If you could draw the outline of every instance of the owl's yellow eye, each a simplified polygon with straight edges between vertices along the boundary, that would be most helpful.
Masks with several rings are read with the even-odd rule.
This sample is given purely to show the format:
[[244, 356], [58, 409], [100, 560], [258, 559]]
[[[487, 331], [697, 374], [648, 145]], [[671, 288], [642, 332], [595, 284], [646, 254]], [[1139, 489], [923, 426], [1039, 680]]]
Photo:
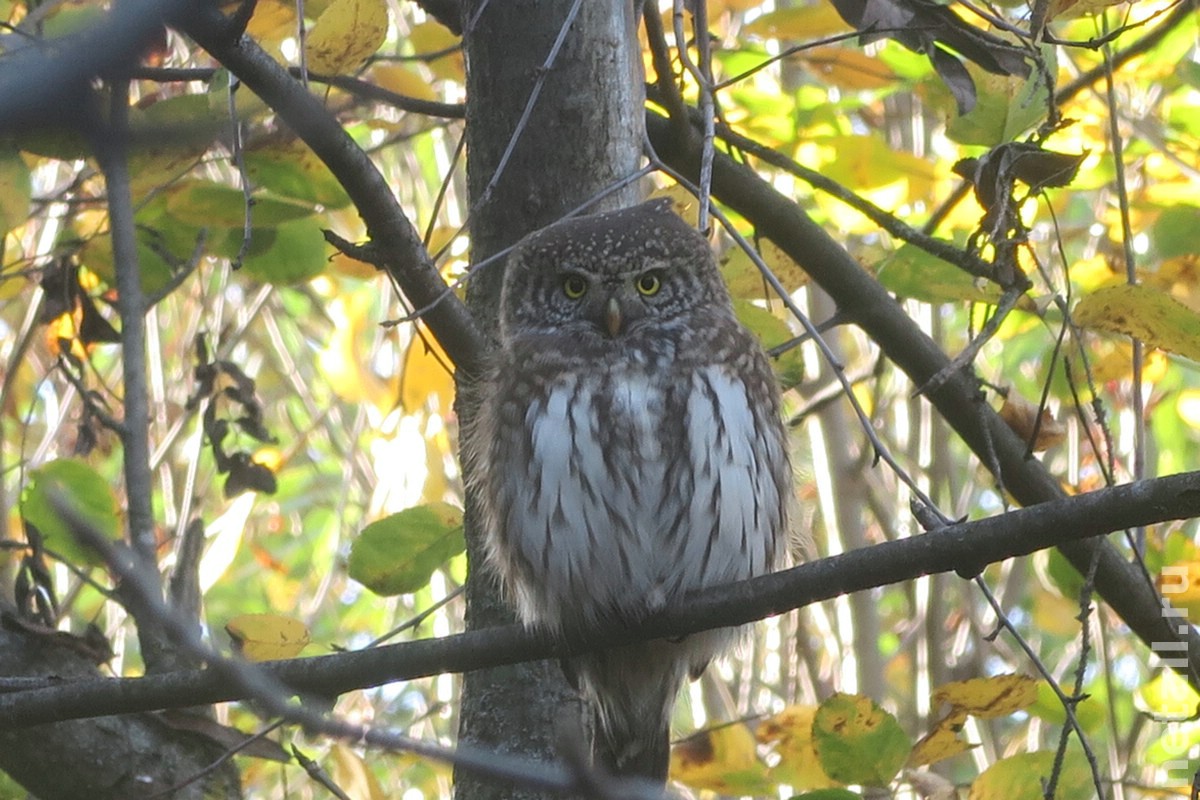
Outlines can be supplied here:
[[635, 284], [638, 291], [641, 295], [648, 297], [655, 295], [661, 290], [661, 280], [657, 271], [651, 271], [642, 274], [637, 279]]
[[562, 283], [562, 289], [564, 293], [568, 298], [573, 300], [581, 298], [586, 292], [588, 287], [587, 282], [582, 276], [572, 274], [565, 277]]

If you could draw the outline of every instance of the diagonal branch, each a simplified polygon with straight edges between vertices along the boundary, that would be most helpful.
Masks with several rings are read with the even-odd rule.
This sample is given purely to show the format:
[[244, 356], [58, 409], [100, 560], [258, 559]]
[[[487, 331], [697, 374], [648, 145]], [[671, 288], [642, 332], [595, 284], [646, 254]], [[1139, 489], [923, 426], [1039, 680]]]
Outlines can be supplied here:
[[[758, 232], [779, 245], [837, 302], [841, 314], [864, 330], [916, 386], [923, 386], [950, 364], [948, 356], [907, 316], [891, 295], [793, 202], [748, 168], [719, 153], [714, 166], [713, 194], [752, 223]], [[964, 368], [926, 395], [942, 416], [1020, 504], [1028, 506], [1063, 498], [1061, 487], [1039, 462], [1026, 457], [1024, 443], [1006, 426], [980, 393], [978, 378]], [[1184, 671], [1194, 686], [1200, 687], [1200, 636], [1189, 628], [1183, 633], [1163, 613], [1161, 598], [1139, 569], [1127, 562], [1107, 541], [1078, 541], [1060, 545], [1059, 549], [1080, 574], [1087, 574], [1093, 559], [1098, 559], [1095, 585], [1100, 595], [1147, 646], [1170, 642], [1186, 648], [1190, 659]], [[686, 138], [677, 137], [671, 122], [659, 114], [647, 113], [647, 130], [659, 156], [673, 168], [695, 176], [701, 153], [699, 132], [691, 130]]]
[[[611, 626], [575, 634], [562, 644], [526, 632], [517, 626], [498, 627], [354, 652], [263, 664], [272, 676], [297, 692], [329, 695], [396, 681], [535, 660], [645, 639], [679, 636], [717, 627], [740, 625], [815, 602], [936, 573], [953, 571], [970, 578], [990, 563], [1048, 548], [1105, 545], [1086, 539], [1129, 527], [1200, 516], [1200, 471], [1139, 482], [1060, 499], [983, 520], [947, 526], [922, 535], [863, 548], [748, 581], [716, 587], [691, 595], [685, 603], [652, 616], [635, 629]], [[219, 670], [171, 672], [139, 678], [91, 680], [0, 695], [0, 730], [62, 720], [239, 700], [239, 692]], [[1158, 642], [1175, 641], [1163, 635]]]
[[458, 369], [475, 374], [481, 367], [485, 341], [463, 303], [446, 291], [446, 285], [412, 225], [376, 166], [314, 95], [309, 92], [251, 38], [239, 31], [231, 31], [226, 18], [211, 4], [196, 0], [187, 13], [179, 15], [171, 21], [224, 65], [277, 113], [329, 168], [348, 193], [364, 222], [375, 251], [385, 255], [387, 270], [416, 307], [431, 306], [423, 319]]

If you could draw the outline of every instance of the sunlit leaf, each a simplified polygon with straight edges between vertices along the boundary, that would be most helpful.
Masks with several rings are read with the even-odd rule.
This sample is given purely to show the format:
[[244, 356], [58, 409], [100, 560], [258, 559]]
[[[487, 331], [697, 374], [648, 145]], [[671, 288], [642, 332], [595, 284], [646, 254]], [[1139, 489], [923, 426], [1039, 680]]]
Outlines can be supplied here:
[[301, 621], [285, 616], [265, 613], [240, 615], [229, 620], [224, 628], [231, 638], [235, 650], [250, 661], [259, 661], [294, 658], [309, 644], [310, 636], [307, 628]]
[[50, 461], [31, 471], [21, 497], [20, 512], [25, 522], [36, 527], [47, 547], [77, 565], [102, 563], [99, 554], [82, 543], [52, 504], [52, 498], [69, 505], [96, 534], [111, 540], [120, 539], [121, 525], [117, 502], [110, 482], [85, 463], [72, 457]]
[[296, 8], [294, 4], [278, 0], [258, 0], [253, 7], [253, 13], [246, 28], [246, 33], [253, 37], [261, 43], [270, 46], [277, 45], [280, 40], [296, 34]]
[[427, 584], [432, 573], [465, 548], [462, 529], [462, 511], [445, 503], [432, 503], [396, 513], [368, 525], [352, 544], [348, 564], [349, 575], [377, 594], [386, 596], [414, 592]]
[[670, 763], [670, 777], [696, 790], [705, 789], [725, 795], [761, 795], [770, 791], [772, 784], [767, 778], [767, 767], [757, 756], [754, 737], [744, 724], [735, 723], [695, 734], [672, 748]]
[[[774, 296], [773, 291], [767, 285], [759, 268], [745, 251], [738, 247], [733, 247], [721, 261], [721, 272], [732, 296], [741, 299], [762, 299]], [[808, 283], [809, 275], [775, 243], [766, 238], [758, 240], [758, 253], [771, 271], [790, 294]]]
[[799, 5], [769, 12], [760, 16], [745, 26], [744, 31], [748, 35], [766, 38], [774, 38], [804, 41], [850, 31], [852, 29], [828, 1], [813, 4]]
[[410, 412], [421, 408], [432, 399], [436, 399], [441, 409], [450, 409], [454, 395], [454, 377], [451, 363], [438, 341], [426, 330], [422, 330], [412, 337], [405, 355], [403, 372], [400, 379], [402, 407]]
[[347, 402], [369, 402], [385, 413], [396, 405], [400, 385], [397, 377], [383, 378], [371, 368], [372, 343], [379, 334], [379, 311], [373, 289], [344, 292], [328, 304], [327, 312], [336, 324], [326, 345], [318, 354], [318, 364], [322, 373], [335, 393]]
[[779, 757], [778, 763], [770, 769], [769, 776], [773, 782], [790, 785], [795, 789], [812, 789], [836, 786], [836, 782], [827, 776], [822, 769], [813, 745], [812, 724], [818, 706], [789, 706], [779, 713], [760, 722], [754, 734], [759, 743], [770, 746]]
[[884, 62], [875, 57], [867, 55], [860, 50], [847, 47], [822, 47], [804, 51], [796, 57], [818, 78], [837, 87], [852, 90], [866, 90], [883, 88], [892, 84], [898, 77]]
[[904, 244], [878, 266], [876, 275], [881, 284], [890, 291], [903, 297], [933, 303], [956, 302], [981, 302], [995, 305], [1000, 299], [1001, 291], [994, 283], [980, 281], [962, 269], [911, 244]]
[[403, 65], [386, 64], [374, 66], [371, 71], [371, 75], [375, 83], [384, 88], [401, 95], [429, 101], [435, 101], [440, 99], [431, 87], [428, 79], [422, 76], [415, 70]]
[[1193, 719], [1200, 710], [1200, 695], [1188, 684], [1186, 680], [1170, 669], [1165, 669], [1148, 682], [1137, 689], [1135, 696], [1138, 707], [1160, 718], [1175, 720]]
[[1073, 314], [1076, 323], [1087, 328], [1132, 336], [1148, 344], [1200, 362], [1200, 315], [1164, 292], [1151, 286], [1121, 284], [1100, 289], [1084, 297], [1076, 304]]
[[1028, 77], [994, 75], [969, 64], [968, 69], [975, 83], [978, 101], [971, 111], [951, 120], [946, 126], [946, 136], [961, 144], [978, 145], [990, 147], [1014, 140], [1045, 117], [1047, 92], [1044, 81], [1036, 73]]
[[[734, 300], [734, 310], [739, 322], [757, 336], [764, 349], [768, 351], [790, 341], [796, 336], [785, 323], [769, 311], [747, 300]], [[804, 367], [800, 347], [790, 347], [779, 356], [770, 359], [782, 389], [786, 390], [795, 386], [803, 379]]]
[[386, 36], [388, 27], [388, 9], [385, 0], [333, 0], [323, 12], [307, 35], [306, 48], [308, 67], [316, 72], [330, 74], [352, 73], [364, 64], [381, 46]]
[[954, 710], [937, 722], [927, 735], [917, 742], [910, 754], [907, 763], [909, 767], [932, 764], [969, 751], [973, 746], [959, 736], [968, 717], [966, 711]]
[[233, 499], [222, 513], [208, 525], [205, 531], [207, 546], [201, 559], [198, 572], [199, 585], [202, 592], [206, 592], [213, 587], [232, 565], [241, 546], [251, 512], [255, 504], [255, 494], [245, 493]]
[[1038, 681], [1027, 676], [1016, 674], [1009, 674], [954, 682], [942, 685], [933, 692], [934, 703], [943, 703], [974, 716], [986, 719], [1010, 715], [1025, 708], [1035, 701]]
[[[994, 763], [977, 778], [972, 785], [968, 796], [968, 800], [1041, 800], [1044, 796], [1042, 782], [1050, 777], [1055, 762], [1055, 753], [1051, 751], [1038, 751], [1008, 757]], [[1076, 747], [1068, 750], [1057, 784], [1056, 800], [1091, 800], [1096, 796], [1091, 773], [1085, 757]]]
[[813, 724], [813, 743], [822, 767], [831, 778], [843, 783], [885, 786], [894, 778], [911, 750], [911, 742], [894, 717], [867, 697], [837, 693], [822, 703], [815, 716]]
[[1194, 429], [1200, 430], [1200, 389], [1189, 389], [1180, 392], [1176, 399], [1177, 412], [1181, 420]]
[[1127, 0], [1050, 0], [1049, 6], [1047, 10], [1047, 21], [1058, 19], [1067, 19], [1081, 16], [1100, 13], [1107, 9], [1125, 2]]

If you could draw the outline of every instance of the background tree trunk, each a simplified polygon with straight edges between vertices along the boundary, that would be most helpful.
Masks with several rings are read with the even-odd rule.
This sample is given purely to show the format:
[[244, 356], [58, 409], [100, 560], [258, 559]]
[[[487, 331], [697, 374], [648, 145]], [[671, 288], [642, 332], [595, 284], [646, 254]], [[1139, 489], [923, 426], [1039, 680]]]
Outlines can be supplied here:
[[[500, 4], [474, 0], [465, 4], [465, 43], [468, 66], [467, 141], [472, 261], [476, 263], [510, 246], [527, 233], [551, 223], [636, 170], [639, 165], [643, 133], [644, 90], [637, 32], [637, 11], [631, 2], [603, 3], [562, 0], [514, 0]], [[460, 721], [460, 741], [546, 759], [555, 757], [557, 724], [578, 726], [580, 703], [554, 663], [539, 662], [470, 673], [465, 676]], [[473, 497], [467, 496], [467, 537], [472, 576], [468, 586], [468, 628], [480, 628], [513, 620], [481, 560], [481, 533], [474, 524]], [[503, 267], [499, 262], [478, 272], [468, 286], [468, 304], [489, 336], [494, 333]], [[533, 794], [458, 774], [455, 788], [459, 798], [529, 797]], [[637, 183], [607, 196], [588, 212], [626, 206], [641, 199]], [[543, 69], [570, 14], [576, 14], [554, 62]], [[460, 392], [459, 421], [470, 418], [469, 392]], [[538, 93], [523, 128], [517, 129], [533, 93]]]

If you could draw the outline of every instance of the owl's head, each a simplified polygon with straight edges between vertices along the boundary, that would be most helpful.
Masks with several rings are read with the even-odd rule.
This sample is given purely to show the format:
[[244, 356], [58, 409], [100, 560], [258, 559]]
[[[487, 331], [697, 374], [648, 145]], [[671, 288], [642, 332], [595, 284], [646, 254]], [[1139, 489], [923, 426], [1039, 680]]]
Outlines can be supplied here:
[[502, 341], [521, 334], [566, 334], [583, 339], [616, 340], [646, 330], [649, 325], [659, 330], [697, 321], [698, 314], [732, 315], [729, 298], [707, 240], [671, 211], [670, 200], [660, 199], [618, 211], [574, 218], [551, 225], [524, 238], [510, 254], [502, 291], [500, 321]]

